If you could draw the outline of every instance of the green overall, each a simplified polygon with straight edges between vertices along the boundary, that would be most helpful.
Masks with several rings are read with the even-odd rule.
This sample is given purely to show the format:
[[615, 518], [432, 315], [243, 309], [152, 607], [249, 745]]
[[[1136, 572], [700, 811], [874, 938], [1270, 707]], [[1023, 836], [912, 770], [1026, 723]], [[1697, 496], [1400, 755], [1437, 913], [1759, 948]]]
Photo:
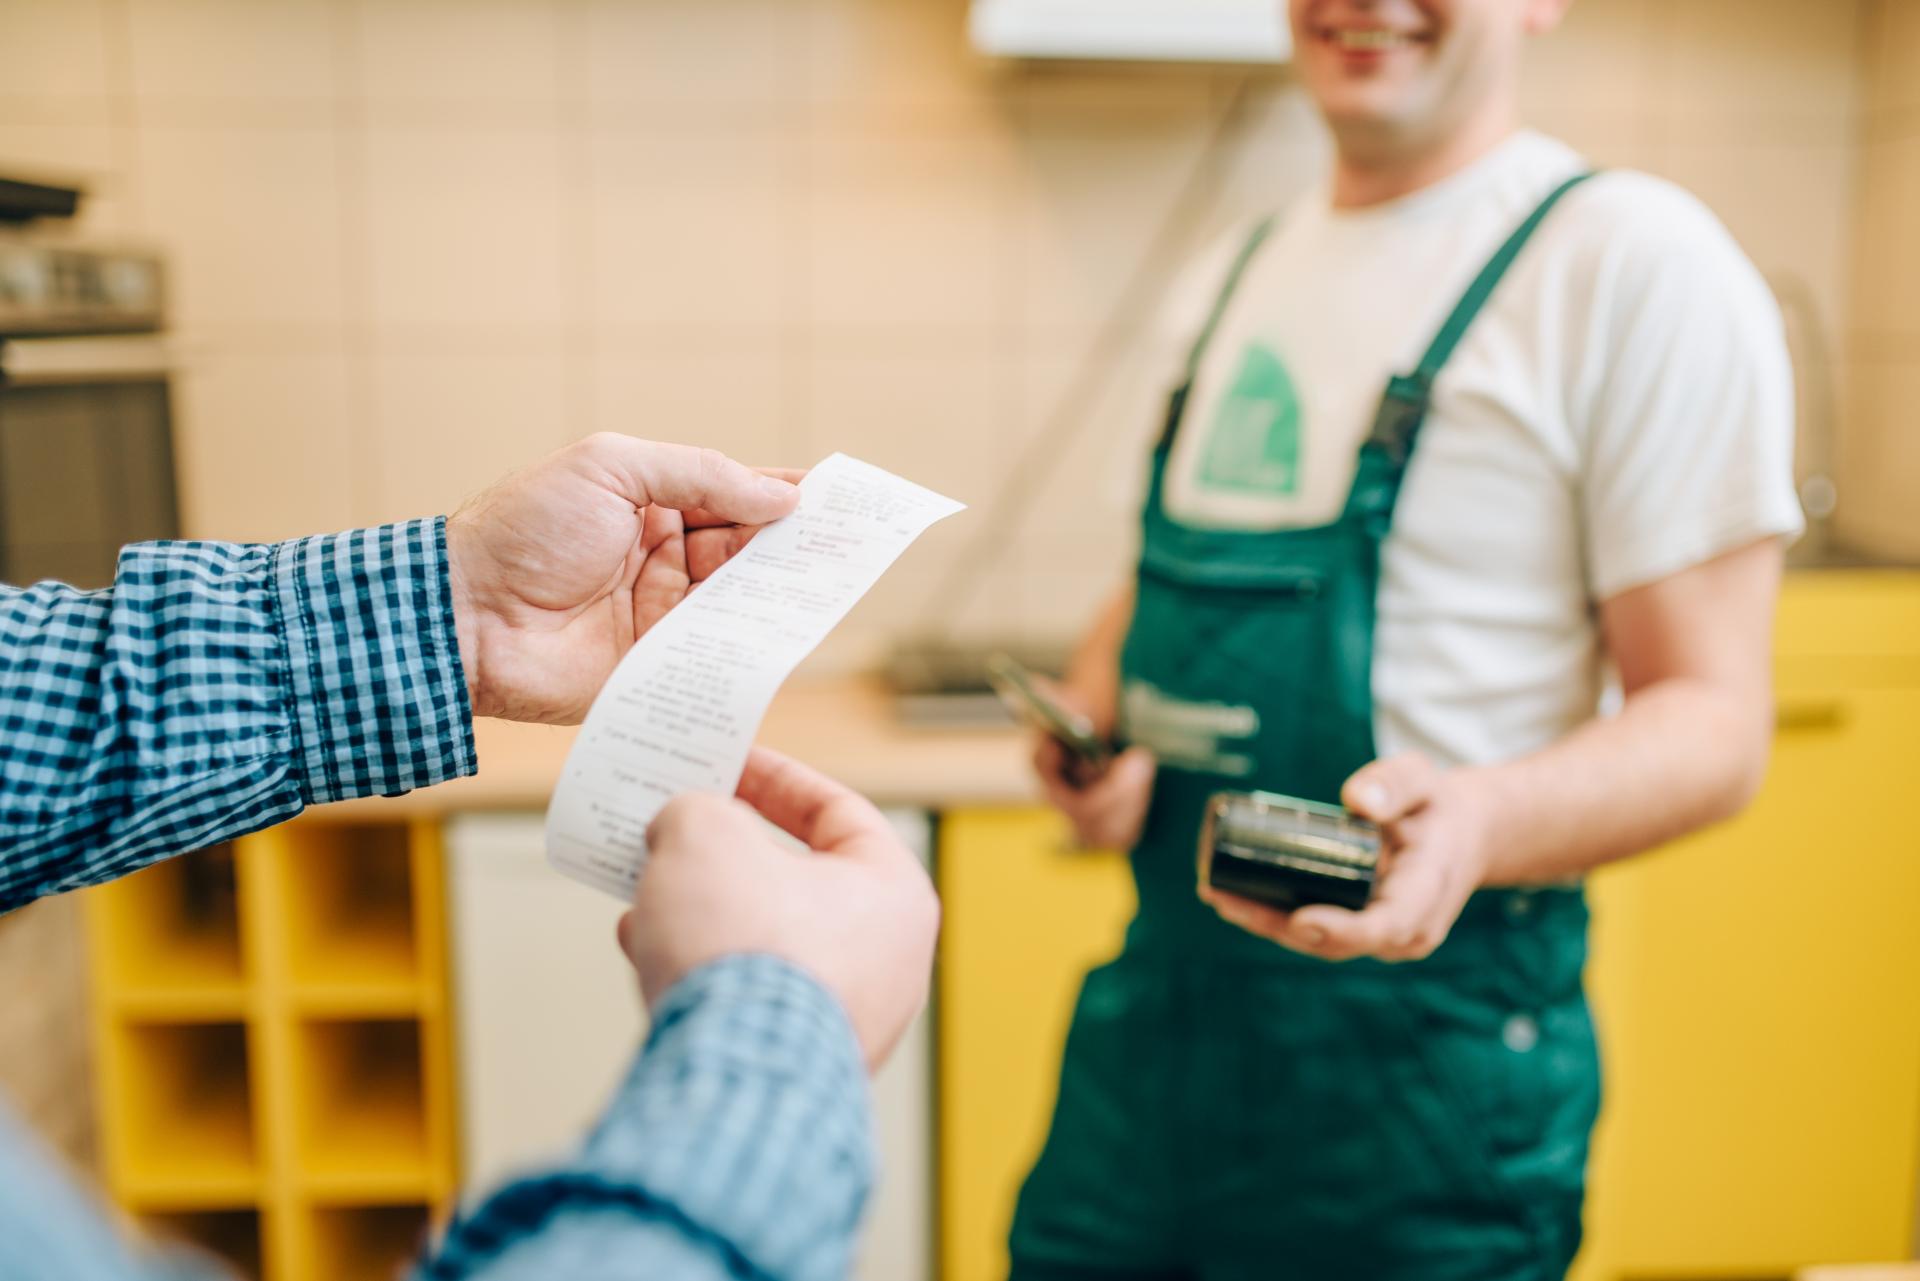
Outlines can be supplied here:
[[1149, 814], [1131, 860], [1140, 902], [1120, 957], [1088, 974], [1074, 1012], [1049, 1139], [1020, 1196], [1011, 1237], [1014, 1278], [1357, 1281], [1545, 1280], [1562, 1276], [1577, 1250], [1588, 1140], [1600, 1094], [1596, 1047], [1581, 983], [1587, 915], [1579, 890], [1479, 891], [1438, 951], [1420, 963], [1322, 962], [1232, 928], [1195, 897], [1195, 846], [1204, 801], [1214, 790], [1255, 788], [1333, 802], [1350, 773], [1375, 758], [1370, 675], [1380, 554], [1436, 375], [1531, 233], [1577, 177], [1548, 196], [1480, 272], [1413, 373], [1390, 379], [1341, 515], [1328, 525], [1262, 533], [1182, 527], [1162, 509], [1166, 467], [1196, 369], [1265, 226], [1249, 239], [1195, 345], [1153, 461], [1133, 622], [1121, 658], [1128, 732], [1163, 757]]

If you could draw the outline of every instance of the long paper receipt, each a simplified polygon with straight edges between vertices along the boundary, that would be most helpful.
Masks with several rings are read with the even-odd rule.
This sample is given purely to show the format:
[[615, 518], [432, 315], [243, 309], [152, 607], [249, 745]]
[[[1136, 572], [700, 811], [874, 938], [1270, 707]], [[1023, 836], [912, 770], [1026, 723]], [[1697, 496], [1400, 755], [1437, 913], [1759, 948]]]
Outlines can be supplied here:
[[736, 787], [758, 726], [780, 685], [922, 532], [964, 505], [862, 461], [835, 453], [816, 466], [800, 484], [800, 500], [793, 514], [768, 526], [639, 639], [595, 698], [568, 758], [547, 814], [548, 859], [562, 873], [624, 899], [630, 898], [647, 856], [645, 833], [654, 816], [678, 793], [700, 791], [730, 795]]

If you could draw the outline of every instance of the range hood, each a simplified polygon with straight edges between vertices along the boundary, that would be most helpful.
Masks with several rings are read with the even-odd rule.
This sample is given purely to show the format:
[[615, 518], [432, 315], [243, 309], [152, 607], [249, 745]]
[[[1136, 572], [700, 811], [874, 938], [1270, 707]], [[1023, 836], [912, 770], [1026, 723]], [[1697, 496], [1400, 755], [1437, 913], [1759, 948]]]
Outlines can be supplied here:
[[1148, 60], [1195, 62], [1277, 63], [1286, 59], [1290, 44], [1284, 17], [1284, 0], [972, 0], [969, 26], [973, 45], [982, 52], [996, 56], [1030, 58]]

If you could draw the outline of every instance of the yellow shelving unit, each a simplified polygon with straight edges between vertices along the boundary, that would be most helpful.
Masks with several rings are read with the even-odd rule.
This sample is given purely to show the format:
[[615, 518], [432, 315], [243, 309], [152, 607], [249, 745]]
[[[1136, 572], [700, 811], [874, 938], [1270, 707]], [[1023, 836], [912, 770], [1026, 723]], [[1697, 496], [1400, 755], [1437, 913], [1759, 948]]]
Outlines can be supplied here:
[[436, 823], [336, 824], [307, 819], [156, 866], [86, 895], [98, 1064], [96, 1086], [105, 1178], [110, 1194], [146, 1228], [225, 1258], [241, 1276], [268, 1281], [353, 1281], [391, 1278], [416, 1251], [432, 1219], [451, 1207], [457, 1176], [440, 842]]

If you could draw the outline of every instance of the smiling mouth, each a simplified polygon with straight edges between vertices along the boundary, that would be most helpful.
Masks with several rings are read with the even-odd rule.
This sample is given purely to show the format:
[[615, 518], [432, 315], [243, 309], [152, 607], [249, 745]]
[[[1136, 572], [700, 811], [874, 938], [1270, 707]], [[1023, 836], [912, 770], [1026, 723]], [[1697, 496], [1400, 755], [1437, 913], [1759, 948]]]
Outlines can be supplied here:
[[1361, 53], [1386, 52], [1411, 47], [1425, 42], [1425, 38], [1419, 34], [1382, 28], [1354, 28], [1324, 28], [1320, 33], [1320, 38], [1342, 52]]

